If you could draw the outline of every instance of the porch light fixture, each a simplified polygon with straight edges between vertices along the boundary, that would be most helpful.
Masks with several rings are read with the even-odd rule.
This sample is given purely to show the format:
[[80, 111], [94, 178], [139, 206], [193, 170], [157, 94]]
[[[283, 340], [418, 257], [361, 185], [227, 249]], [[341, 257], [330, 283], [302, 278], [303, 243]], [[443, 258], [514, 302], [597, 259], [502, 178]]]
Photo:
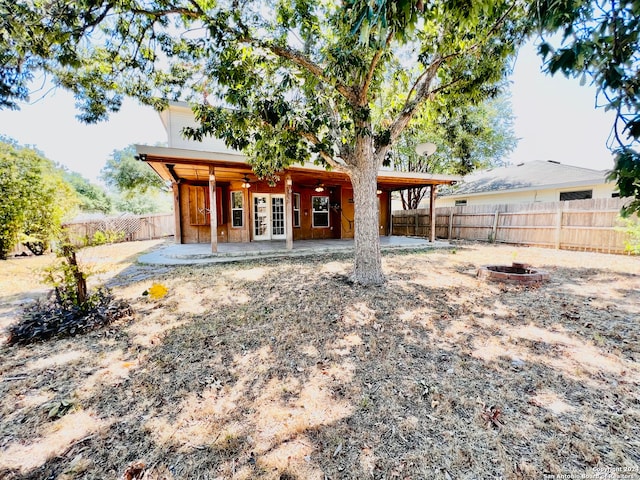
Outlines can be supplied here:
[[245, 175], [243, 179], [243, 183], [241, 184], [242, 188], [243, 188], [247, 189], [251, 187], [251, 185], [249, 179], [247, 175]]
[[322, 192], [324, 192], [325, 189], [323, 184], [320, 183], [319, 182], [315, 188], [315, 191], [319, 193]]
[[376, 189], [376, 194], [379, 195], [381, 195], [382, 194], [382, 190], [378, 189], [377, 191]]

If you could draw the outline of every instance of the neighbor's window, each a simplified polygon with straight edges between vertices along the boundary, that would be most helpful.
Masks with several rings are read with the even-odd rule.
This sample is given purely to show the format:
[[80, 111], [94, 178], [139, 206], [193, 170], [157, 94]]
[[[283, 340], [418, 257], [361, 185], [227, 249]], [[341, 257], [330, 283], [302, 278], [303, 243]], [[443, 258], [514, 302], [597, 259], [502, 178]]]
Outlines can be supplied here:
[[293, 226], [296, 227], [300, 227], [300, 194], [294, 192], [293, 197]]
[[465, 206], [467, 205], [467, 201], [466, 199], [464, 200], [456, 200], [455, 202], [455, 206]]
[[329, 196], [312, 196], [312, 227], [329, 227]]
[[243, 200], [244, 202], [244, 195], [242, 191], [232, 191], [231, 194], [231, 201], [232, 223], [232, 227], [237, 228], [243, 227], [244, 211]]
[[592, 199], [592, 190], [582, 190], [580, 191], [560, 192], [560, 201], [565, 201], [585, 199]]

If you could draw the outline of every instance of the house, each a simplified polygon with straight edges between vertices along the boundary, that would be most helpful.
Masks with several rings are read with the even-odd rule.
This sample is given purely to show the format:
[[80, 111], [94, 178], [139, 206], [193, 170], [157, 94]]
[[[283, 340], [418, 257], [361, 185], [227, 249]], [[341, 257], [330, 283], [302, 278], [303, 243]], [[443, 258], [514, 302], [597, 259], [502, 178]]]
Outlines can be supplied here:
[[615, 183], [606, 181], [607, 172], [568, 165], [549, 160], [550, 161], [536, 161], [475, 172], [465, 177], [461, 183], [438, 193], [438, 207], [444, 207], [468, 205], [546, 202], [598, 198], [609, 198], [618, 196]]
[[[148, 163], [157, 174], [172, 185], [174, 200], [176, 243], [210, 243], [214, 253], [219, 243], [285, 240], [287, 248], [293, 248], [294, 240], [354, 238], [354, 203], [352, 186], [346, 174], [310, 164], [292, 166], [278, 174], [280, 180], [274, 185], [256, 178], [244, 154], [228, 149], [218, 138], [196, 143], [181, 136], [182, 128], [196, 123], [187, 104], [173, 104], [160, 115], [168, 136], [168, 147], [136, 146], [138, 159]], [[380, 235], [391, 235], [391, 192], [411, 187], [432, 186], [434, 199], [438, 185], [450, 185], [459, 180], [458, 176], [380, 171], [378, 176], [379, 226]]]

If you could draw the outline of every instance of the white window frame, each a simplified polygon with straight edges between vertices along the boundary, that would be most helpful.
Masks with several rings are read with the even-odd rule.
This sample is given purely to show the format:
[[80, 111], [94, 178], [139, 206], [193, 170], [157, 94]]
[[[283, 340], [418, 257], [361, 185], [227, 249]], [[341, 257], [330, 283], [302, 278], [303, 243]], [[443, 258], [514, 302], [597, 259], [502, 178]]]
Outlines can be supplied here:
[[[231, 213], [231, 228], [244, 228], [244, 193], [241, 191], [230, 191]], [[241, 221], [241, 225], [235, 225], [234, 222], [235, 219], [234, 214], [235, 211], [241, 211], [242, 213], [241, 218], [240, 216]], [[242, 206], [240, 208], [234, 207], [234, 194], [239, 194], [240, 196]]]
[[[329, 196], [311, 196], [312, 216], [312, 228], [330, 228], [330, 201]], [[322, 198], [326, 199], [327, 209], [325, 210], [314, 210], [314, 198]], [[315, 219], [316, 213], [321, 214], [326, 214], [327, 221], [327, 225], [315, 225]]]
[[301, 225], [301, 219], [300, 212], [301, 214], [300, 205], [300, 194], [298, 193], [293, 193], [293, 227], [300, 227]]

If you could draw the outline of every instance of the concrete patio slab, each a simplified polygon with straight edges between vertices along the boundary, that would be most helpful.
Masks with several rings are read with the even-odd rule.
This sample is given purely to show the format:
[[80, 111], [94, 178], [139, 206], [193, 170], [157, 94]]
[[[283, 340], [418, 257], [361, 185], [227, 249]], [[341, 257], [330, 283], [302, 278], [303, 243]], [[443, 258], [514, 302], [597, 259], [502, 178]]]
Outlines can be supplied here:
[[[338, 252], [353, 252], [355, 242], [351, 239], [329, 239], [325, 240], [304, 240], [294, 241], [293, 250], [286, 250], [285, 241], [265, 241], [245, 243], [218, 243], [218, 253], [212, 253], [210, 244], [179, 244], [169, 245], [140, 256], [137, 262], [144, 264], [167, 265], [182, 265], [235, 262], [255, 258], [295, 257]], [[444, 241], [429, 242], [427, 239], [415, 237], [392, 236], [390, 237], [380, 237], [381, 251], [398, 250], [414, 250], [452, 248], [451, 243]]]

